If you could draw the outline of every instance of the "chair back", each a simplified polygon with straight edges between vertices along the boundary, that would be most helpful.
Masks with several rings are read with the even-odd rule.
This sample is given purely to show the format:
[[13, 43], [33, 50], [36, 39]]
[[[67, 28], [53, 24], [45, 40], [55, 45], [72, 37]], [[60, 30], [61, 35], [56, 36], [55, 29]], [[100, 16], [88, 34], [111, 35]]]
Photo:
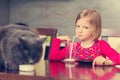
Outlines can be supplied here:
[[120, 54], [120, 29], [103, 29], [101, 35], [101, 39], [107, 41], [111, 46], [113, 48], [119, 52]]
[[40, 35], [50, 36], [50, 42], [46, 47], [44, 58], [46, 60], [48, 60], [49, 53], [51, 46], [53, 38], [55, 38], [57, 35], [57, 29], [55, 28], [35, 28]]

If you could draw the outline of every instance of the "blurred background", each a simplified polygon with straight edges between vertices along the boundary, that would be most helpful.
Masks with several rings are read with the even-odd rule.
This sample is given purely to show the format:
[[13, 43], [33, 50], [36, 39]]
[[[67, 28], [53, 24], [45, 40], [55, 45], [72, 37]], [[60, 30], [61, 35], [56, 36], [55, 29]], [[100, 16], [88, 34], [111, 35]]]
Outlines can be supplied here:
[[53, 27], [58, 29], [58, 34], [61, 35], [66, 35], [73, 36], [74, 34], [74, 25], [75, 19], [78, 13], [82, 10], [87, 8], [91, 8], [95, 9], [99, 11], [102, 17], [102, 24], [103, 28], [120, 28], [120, 4], [120, 0], [0, 0], [0, 26], [2, 26], [13, 23], [17, 23], [20, 22], [25, 23], [31, 27]]

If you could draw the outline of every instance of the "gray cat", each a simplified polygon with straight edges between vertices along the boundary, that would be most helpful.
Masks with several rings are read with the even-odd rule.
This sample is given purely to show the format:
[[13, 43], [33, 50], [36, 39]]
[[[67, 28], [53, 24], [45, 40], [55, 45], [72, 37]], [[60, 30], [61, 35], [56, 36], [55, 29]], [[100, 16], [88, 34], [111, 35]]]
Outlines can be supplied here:
[[27, 27], [20, 26], [16, 25], [8, 25], [10, 26], [5, 26], [0, 28], [0, 67], [3, 68], [3, 67], [8, 70], [18, 70], [20, 64], [33, 64], [39, 61], [42, 55], [42, 45], [45, 39], [40, 39], [37, 33], [38, 32], [36, 32], [32, 30]]

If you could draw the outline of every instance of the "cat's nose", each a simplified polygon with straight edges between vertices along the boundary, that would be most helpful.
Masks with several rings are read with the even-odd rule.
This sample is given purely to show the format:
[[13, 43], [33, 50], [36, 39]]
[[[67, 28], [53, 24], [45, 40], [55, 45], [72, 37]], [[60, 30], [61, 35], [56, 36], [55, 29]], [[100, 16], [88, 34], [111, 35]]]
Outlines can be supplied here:
[[29, 63], [33, 63], [33, 60], [31, 59], [30, 58]]

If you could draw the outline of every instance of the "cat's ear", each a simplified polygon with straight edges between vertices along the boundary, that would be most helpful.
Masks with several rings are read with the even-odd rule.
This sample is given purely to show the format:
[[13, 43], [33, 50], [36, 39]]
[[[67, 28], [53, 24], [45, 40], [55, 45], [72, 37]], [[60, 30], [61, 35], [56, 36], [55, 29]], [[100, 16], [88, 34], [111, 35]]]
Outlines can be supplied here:
[[27, 38], [25, 37], [20, 37], [19, 40], [22, 44], [26, 44], [27, 40]]
[[47, 38], [47, 36], [39, 36], [39, 38], [40, 42], [44, 43]]
[[20, 46], [21, 48], [29, 46], [28, 45], [28, 41], [26, 37], [21, 37], [19, 38]]
[[21, 37], [19, 39], [20, 43], [25, 44], [23, 45], [29, 44], [33, 43], [31, 42], [33, 41], [41, 43], [41, 44], [44, 43], [47, 37], [37, 37], [33, 39], [34, 38]]

